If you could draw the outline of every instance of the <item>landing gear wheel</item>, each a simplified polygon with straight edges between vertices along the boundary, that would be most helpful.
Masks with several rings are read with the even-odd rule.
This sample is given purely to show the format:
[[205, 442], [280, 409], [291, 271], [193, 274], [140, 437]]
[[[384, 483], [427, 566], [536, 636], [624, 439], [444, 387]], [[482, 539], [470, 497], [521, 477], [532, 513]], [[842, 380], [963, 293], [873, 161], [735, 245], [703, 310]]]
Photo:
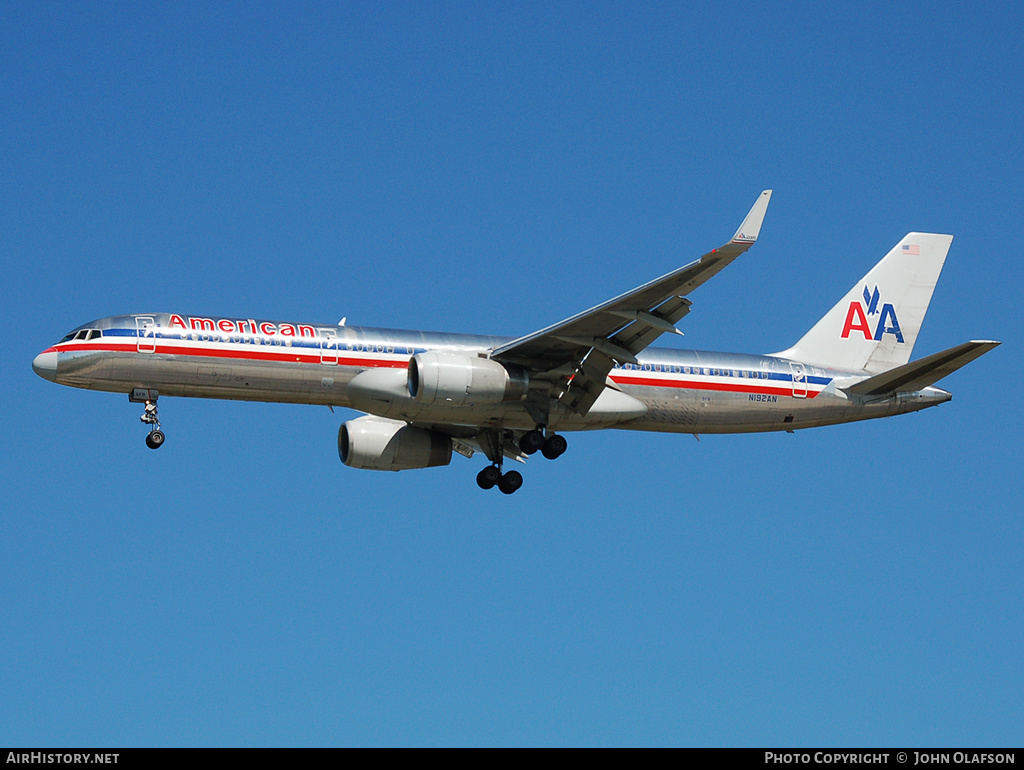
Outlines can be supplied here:
[[502, 475], [501, 479], [498, 483], [498, 487], [501, 492], [507, 495], [512, 494], [522, 486], [523, 482], [523, 477], [519, 472], [513, 470]]
[[478, 486], [482, 489], [492, 489], [501, 479], [501, 471], [495, 466], [487, 466], [479, 472], [476, 479]]
[[566, 451], [567, 447], [567, 441], [562, 435], [554, 434], [548, 437], [544, 442], [541, 450], [544, 457], [550, 460], [556, 459]]
[[146, 445], [152, 449], [158, 449], [165, 442], [165, 434], [162, 432], [158, 415], [157, 400], [157, 391], [138, 388], [129, 393], [129, 401], [137, 403], [145, 397], [145, 406], [144, 411], [140, 418], [141, 422], [150, 426], [150, 431], [146, 438]]
[[543, 435], [540, 430], [531, 430], [523, 435], [519, 441], [519, 448], [524, 454], [531, 455], [535, 453], [541, 449], [545, 442]]

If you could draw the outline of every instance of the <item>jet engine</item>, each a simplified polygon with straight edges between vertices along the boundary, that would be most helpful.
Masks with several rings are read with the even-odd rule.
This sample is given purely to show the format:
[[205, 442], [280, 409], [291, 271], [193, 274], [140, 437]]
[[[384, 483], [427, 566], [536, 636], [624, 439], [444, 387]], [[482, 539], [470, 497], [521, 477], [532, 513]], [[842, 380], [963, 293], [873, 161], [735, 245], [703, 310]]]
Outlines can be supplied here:
[[428, 351], [416, 355], [410, 360], [408, 368], [408, 382], [409, 392], [416, 400], [424, 403], [457, 406], [469, 404], [495, 404], [503, 402], [520, 400], [526, 397], [529, 382], [526, 370], [519, 366], [502, 364], [496, 361], [471, 354]]
[[449, 437], [427, 430], [410, 426], [403, 422], [370, 416], [366, 416], [344, 423], [339, 430], [338, 441], [339, 455], [343, 463], [350, 467], [365, 469], [395, 471], [449, 465], [452, 454], [452, 442]]

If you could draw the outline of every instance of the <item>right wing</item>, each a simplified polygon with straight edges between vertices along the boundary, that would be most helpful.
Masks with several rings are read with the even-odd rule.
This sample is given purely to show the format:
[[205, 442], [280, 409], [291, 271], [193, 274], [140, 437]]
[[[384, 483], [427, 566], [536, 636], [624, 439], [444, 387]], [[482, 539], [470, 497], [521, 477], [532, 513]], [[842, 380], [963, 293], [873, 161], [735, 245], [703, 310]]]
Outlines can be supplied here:
[[680, 333], [674, 325], [688, 313], [691, 303], [686, 297], [693, 290], [715, 275], [756, 242], [772, 192], [767, 189], [761, 193], [734, 236], [727, 244], [704, 255], [699, 260], [588, 310], [541, 330], [512, 341], [493, 350], [490, 356], [499, 361], [523, 366], [530, 371], [532, 380], [546, 380], [561, 386], [560, 400], [577, 414], [585, 415], [606, 386], [606, 379], [615, 361], [636, 363], [636, 356], [662, 334], [668, 332]]

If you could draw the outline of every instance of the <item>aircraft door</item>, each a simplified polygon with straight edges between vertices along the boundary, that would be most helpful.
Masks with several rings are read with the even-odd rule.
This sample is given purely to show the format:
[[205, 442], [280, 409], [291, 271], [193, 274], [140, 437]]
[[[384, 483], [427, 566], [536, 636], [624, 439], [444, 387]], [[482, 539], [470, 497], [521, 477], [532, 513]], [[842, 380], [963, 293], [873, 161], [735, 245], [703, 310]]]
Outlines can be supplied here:
[[790, 362], [790, 366], [792, 375], [793, 395], [794, 398], [806, 398], [808, 394], [807, 381], [807, 373], [804, 364], [794, 362]]
[[321, 363], [327, 365], [337, 365], [339, 356], [337, 330], [328, 328], [318, 329], [321, 339]]
[[136, 316], [135, 319], [137, 331], [137, 350], [141, 353], [155, 353], [156, 349], [156, 323], [154, 317], [144, 316]]

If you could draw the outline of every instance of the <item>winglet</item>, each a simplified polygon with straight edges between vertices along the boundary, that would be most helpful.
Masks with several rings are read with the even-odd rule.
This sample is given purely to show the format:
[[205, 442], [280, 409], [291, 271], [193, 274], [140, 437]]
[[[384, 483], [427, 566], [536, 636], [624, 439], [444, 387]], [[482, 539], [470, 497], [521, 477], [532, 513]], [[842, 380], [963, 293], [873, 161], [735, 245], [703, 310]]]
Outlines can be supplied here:
[[772, 193], [770, 189], [762, 192], [754, 204], [736, 233], [733, 237], [732, 242], [736, 243], [751, 244], [755, 242], [761, 228]]

